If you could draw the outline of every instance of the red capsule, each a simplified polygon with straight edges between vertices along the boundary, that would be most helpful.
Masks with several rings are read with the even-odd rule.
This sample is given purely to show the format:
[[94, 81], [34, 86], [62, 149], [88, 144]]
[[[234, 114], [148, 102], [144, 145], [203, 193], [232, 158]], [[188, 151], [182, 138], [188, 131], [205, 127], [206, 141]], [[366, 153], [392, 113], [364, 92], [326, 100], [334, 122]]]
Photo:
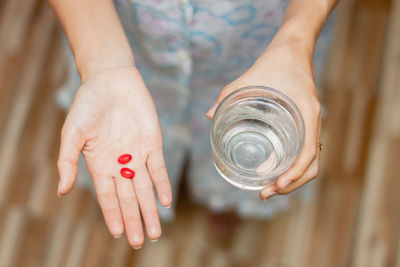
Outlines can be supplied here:
[[121, 155], [118, 159], [118, 162], [121, 164], [125, 164], [131, 161], [132, 157], [130, 154], [125, 154]]
[[135, 172], [132, 170], [128, 168], [122, 168], [121, 170], [121, 174], [124, 178], [131, 179], [135, 176]]

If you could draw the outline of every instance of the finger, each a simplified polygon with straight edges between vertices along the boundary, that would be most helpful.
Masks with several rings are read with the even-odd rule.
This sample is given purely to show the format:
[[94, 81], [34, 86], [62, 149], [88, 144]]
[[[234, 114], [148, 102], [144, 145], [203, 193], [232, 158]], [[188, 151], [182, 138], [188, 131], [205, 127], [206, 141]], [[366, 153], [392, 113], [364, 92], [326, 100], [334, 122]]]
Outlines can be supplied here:
[[64, 127], [61, 136], [61, 142], [58, 163], [57, 163], [60, 176], [60, 179], [58, 187], [58, 195], [67, 194], [72, 188], [76, 180], [77, 175], [78, 171], [78, 162], [80, 153], [84, 145], [84, 141], [82, 136], [77, 129], [69, 127]]
[[207, 118], [212, 119], [217, 108], [219, 104], [219, 102], [216, 102], [208, 111], [206, 114]]
[[118, 200], [115, 189], [115, 185], [113, 180], [111, 177], [103, 176], [95, 174], [94, 176], [92, 173], [94, 183], [96, 190], [97, 195], [99, 204], [102, 210], [105, 221], [110, 232], [115, 238], [119, 238], [123, 233], [124, 229], [123, 222], [119, 205]]
[[114, 180], [115, 182], [117, 194], [126, 232], [128, 241], [131, 246], [136, 249], [141, 247], [144, 241], [144, 237], [141, 219], [139, 208], [136, 195], [134, 189], [133, 185], [132, 180], [121, 177], [118, 175]]
[[151, 153], [148, 158], [147, 163], [147, 167], [151, 178], [156, 188], [158, 195], [158, 197], [162, 205], [166, 207], [170, 207], [172, 200], [172, 194], [170, 182], [168, 176], [167, 170], [165, 164], [164, 156], [162, 150], [158, 150]]
[[210, 108], [206, 114], [207, 118], [212, 119], [217, 108], [221, 101], [228, 95], [232, 92], [241, 87], [234, 87], [230, 84], [229, 84], [221, 90], [221, 92], [213, 106]]
[[291, 192], [306, 184], [307, 183], [317, 177], [319, 170], [319, 158], [317, 157], [310, 166], [308, 170], [306, 171], [302, 177], [290, 184], [286, 187], [277, 191], [280, 194], [286, 194]]
[[276, 151], [272, 151], [266, 161], [265, 161], [257, 167], [256, 172], [264, 172], [269, 171], [275, 168], [275, 167], [277, 163], [277, 159], [278, 159]]
[[309, 145], [305, 146], [299, 157], [291, 168], [278, 178], [277, 182], [277, 186], [281, 189], [284, 188], [301, 177], [302, 177], [313, 161], [315, 159], [316, 155], [316, 150], [317, 145]]
[[277, 185], [281, 190], [304, 175], [317, 156], [319, 151], [318, 145], [318, 141], [320, 129], [320, 116], [319, 114], [316, 120], [318, 124], [310, 127], [306, 127], [306, 129], [310, 129], [309, 133], [306, 138], [303, 148], [298, 158], [292, 167], [279, 177], [277, 181]]
[[142, 216], [145, 223], [147, 235], [148, 235], [150, 239], [155, 240], [159, 238], [161, 234], [161, 229], [158, 212], [156, 204], [153, 186], [146, 168], [143, 164], [143, 166], [137, 168], [135, 177], [133, 180], [135, 190], [139, 203]]
[[229, 84], [222, 89], [221, 92], [213, 106], [212, 106], [206, 114], [206, 116], [210, 119], [212, 119], [216, 110], [218, 106], [225, 97], [231, 93], [241, 88], [250, 85], [245, 82], [236, 81], [234, 82]]
[[277, 184], [272, 184], [265, 187], [260, 191], [259, 195], [261, 200], [265, 201], [272, 197], [273, 196], [279, 194], [276, 192], [280, 189], [275, 185]]

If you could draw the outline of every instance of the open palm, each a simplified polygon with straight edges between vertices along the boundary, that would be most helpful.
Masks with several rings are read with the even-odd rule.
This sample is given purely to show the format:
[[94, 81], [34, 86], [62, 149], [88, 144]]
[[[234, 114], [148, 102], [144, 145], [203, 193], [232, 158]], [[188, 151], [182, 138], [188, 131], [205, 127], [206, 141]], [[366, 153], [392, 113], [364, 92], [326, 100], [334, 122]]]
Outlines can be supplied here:
[[[138, 71], [132, 67], [124, 67], [105, 71], [91, 77], [80, 87], [71, 107], [62, 130], [61, 146], [58, 164], [60, 175], [59, 194], [66, 194], [72, 189], [77, 175], [77, 165], [80, 152], [83, 154], [95, 185], [99, 203], [102, 209], [107, 226], [114, 237], [120, 237], [125, 229], [129, 242], [135, 249], [143, 244], [144, 237], [141, 217], [143, 219], [147, 233], [150, 239], [157, 239], [161, 234], [161, 230], [153, 186], [153, 182], [157, 190], [160, 201], [164, 206], [170, 206], [172, 199], [171, 189], [165, 166], [162, 148], [162, 136], [156, 111], [151, 97]], [[120, 172], [123, 167], [134, 169], [135, 175], [133, 179], [124, 178]], [[123, 154], [132, 154], [132, 160], [126, 164], [121, 165], [118, 161], [118, 157]]]

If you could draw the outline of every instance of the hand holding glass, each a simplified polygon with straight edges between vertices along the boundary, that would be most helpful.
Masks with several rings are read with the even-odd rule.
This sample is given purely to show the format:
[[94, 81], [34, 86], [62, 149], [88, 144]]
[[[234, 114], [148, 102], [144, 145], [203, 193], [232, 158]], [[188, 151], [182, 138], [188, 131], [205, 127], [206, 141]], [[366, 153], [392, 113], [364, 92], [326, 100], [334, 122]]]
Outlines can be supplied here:
[[242, 189], [253, 190], [259, 190], [272, 183], [293, 164], [303, 147], [305, 132], [304, 123], [301, 113], [293, 101], [281, 92], [277, 90], [263, 86], [249, 86], [237, 90], [226, 97], [219, 105], [212, 120], [210, 137], [214, 162], [218, 171], [224, 179], [233, 185]]

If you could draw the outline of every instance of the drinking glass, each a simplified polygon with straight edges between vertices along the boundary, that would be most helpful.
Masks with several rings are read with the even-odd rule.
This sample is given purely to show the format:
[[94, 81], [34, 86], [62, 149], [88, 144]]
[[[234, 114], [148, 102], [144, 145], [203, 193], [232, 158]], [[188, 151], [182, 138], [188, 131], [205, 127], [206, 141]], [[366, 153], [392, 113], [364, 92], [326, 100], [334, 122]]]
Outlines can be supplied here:
[[295, 161], [303, 147], [305, 131], [303, 118], [298, 108], [290, 98], [278, 90], [263, 86], [248, 86], [237, 90], [225, 97], [216, 110], [211, 125], [210, 136], [214, 163], [217, 170], [226, 181], [239, 188], [250, 190], [259, 190], [265, 186], [275, 182], [276, 178], [288, 169]]

